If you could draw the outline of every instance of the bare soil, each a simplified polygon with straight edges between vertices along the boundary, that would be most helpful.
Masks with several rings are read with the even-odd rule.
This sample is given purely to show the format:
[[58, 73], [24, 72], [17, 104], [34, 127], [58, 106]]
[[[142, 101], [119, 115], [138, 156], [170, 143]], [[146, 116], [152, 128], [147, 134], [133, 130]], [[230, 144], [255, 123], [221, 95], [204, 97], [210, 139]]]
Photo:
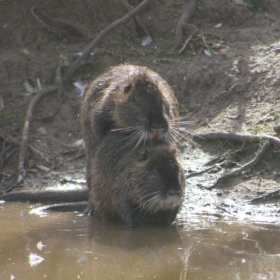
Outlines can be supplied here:
[[[30, 144], [42, 152], [44, 158], [29, 152], [26, 165], [28, 175], [23, 188], [44, 188], [48, 186], [57, 186], [68, 181], [80, 183], [85, 174], [85, 159], [82, 151], [72, 146], [80, 137], [80, 129], [78, 119], [81, 98], [73, 85], [74, 82], [88, 83], [106, 70], [110, 66], [122, 63], [130, 63], [148, 66], [163, 76], [173, 87], [180, 104], [181, 115], [190, 123], [186, 125], [188, 142], [185, 153], [186, 170], [190, 173], [205, 169], [203, 165], [208, 161], [229, 151], [234, 152], [241, 148], [241, 153], [224, 156], [223, 163], [230, 161], [228, 165], [217, 164], [218, 172], [202, 177], [198, 176], [189, 180], [189, 188], [208, 188], [220, 176], [249, 161], [254, 157], [263, 143], [249, 143], [219, 140], [204, 141], [203, 139], [193, 141], [191, 136], [204, 132], [220, 131], [253, 134], [275, 135], [274, 129], [280, 122], [280, 97], [279, 93], [280, 81], [280, 7], [277, 0], [253, 1], [253, 6], [238, 5], [229, 0], [220, 0], [198, 1], [195, 12], [184, 31], [183, 40], [187, 40], [195, 27], [198, 31], [181, 54], [177, 53], [184, 42], [178, 48], [174, 48], [176, 26], [187, 1], [175, 0], [153, 0], [139, 17], [153, 38], [152, 44], [145, 46], [141, 45], [146, 32], [133, 20], [116, 29], [103, 39], [94, 50], [92, 54], [72, 77], [67, 86], [67, 93], [56, 114], [52, 116], [59, 101], [58, 95], [52, 93], [43, 98], [36, 107], [30, 131]], [[39, 90], [55, 84], [56, 68], [60, 64], [64, 71], [102, 30], [111, 23], [127, 13], [120, 1], [108, 0], [87, 1], [69, 0], [52, 1], [32, 0], [1, 0], [0, 8], [0, 128], [20, 141], [28, 105]], [[280, 176], [280, 148], [271, 146], [263, 159], [258, 165], [235, 177], [227, 180], [215, 188], [214, 193], [217, 197], [229, 197], [233, 200], [247, 202], [254, 198], [279, 190]], [[0, 175], [2, 192], [17, 179], [19, 148], [0, 137]], [[142, 2], [136, 0], [128, 2], [134, 6]], [[218, 202], [222, 212], [225, 207], [222, 202]]]

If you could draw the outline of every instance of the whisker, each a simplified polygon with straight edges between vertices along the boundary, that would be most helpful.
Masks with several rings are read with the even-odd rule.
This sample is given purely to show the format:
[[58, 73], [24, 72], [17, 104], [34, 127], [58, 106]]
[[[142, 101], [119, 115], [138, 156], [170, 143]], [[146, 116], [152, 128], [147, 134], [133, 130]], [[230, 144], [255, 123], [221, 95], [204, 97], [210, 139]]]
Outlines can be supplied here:
[[146, 143], [147, 139], [148, 141], [149, 133], [146, 131], [144, 131], [144, 144], [143, 144], [145, 148]]
[[160, 194], [159, 194], [153, 197], [148, 201], [150, 205], [148, 205], [146, 213], [149, 211], [152, 213], [156, 212], [155, 210], [158, 208], [155, 206], [159, 205], [159, 201], [161, 201], [160, 196]]
[[136, 130], [140, 128], [140, 126], [134, 126], [136, 127], [131, 127], [119, 128], [111, 129], [111, 131], [127, 131]]
[[143, 140], [145, 140], [145, 132], [141, 129], [139, 132], [138, 130], [138, 134], [140, 134], [140, 136], [134, 148], [134, 150], [138, 147], [139, 147]]
[[[174, 138], [177, 143], [180, 144], [180, 141], [183, 140], [191, 143], [196, 146], [199, 145], [189, 137], [188, 137], [184, 135], [181, 132], [175, 131], [172, 132], [177, 135], [176, 136], [175, 138]], [[176, 138], [178, 137], [179, 139]], [[194, 133], [193, 135], [195, 135]]]
[[171, 133], [167, 132], [165, 132], [164, 135], [164, 137], [167, 141], [169, 143], [175, 142], [176, 141], [175, 137], [173, 140], [173, 137]]
[[[157, 192], [147, 194], [143, 196], [142, 197], [141, 201], [138, 207], [137, 207], [130, 212], [124, 217], [125, 219], [132, 214], [132, 213], [141, 208], [145, 208], [146, 204], [152, 199], [153, 199], [154, 194], [158, 193], [160, 191], [155, 191]], [[150, 196], [151, 196], [152, 196], [149, 200], [143, 203], [142, 204], [143, 199], [145, 199]]]
[[188, 131], [183, 131], [186, 133], [200, 138], [205, 139], [202, 137], [198, 134], [194, 132], [190, 131], [186, 130]]
[[[177, 120], [183, 120], [189, 118], [189, 116], [181, 116], [174, 119], [175, 120], [179, 121]], [[195, 123], [198, 121], [188, 121], [191, 123]]]
[[198, 123], [196, 122], [182, 121], [177, 121], [176, 124], [181, 125], [194, 125]]
[[131, 146], [136, 142], [139, 137], [139, 132], [137, 132], [123, 139], [127, 139], [127, 138], [129, 139], [123, 146], [120, 150], [120, 151], [126, 148], [126, 147], [130, 147]]
[[[149, 209], [150, 208], [145, 206], [150, 203], [150, 201], [154, 199], [155, 195], [156, 194], [160, 192], [158, 191], [154, 191], [156, 192], [145, 194], [147, 195], [143, 195], [139, 204], [139, 206], [134, 209], [130, 213], [129, 212], [125, 218], [132, 214], [135, 211], [141, 208], [146, 210], [147, 212]], [[147, 200], [146, 200], [147, 198], [149, 198], [149, 199]], [[144, 201], [143, 203], [143, 200], [145, 200], [147, 201]], [[159, 195], [160, 194], [156, 195], [159, 196]], [[150, 198], [149, 197], [150, 197], [152, 198]]]

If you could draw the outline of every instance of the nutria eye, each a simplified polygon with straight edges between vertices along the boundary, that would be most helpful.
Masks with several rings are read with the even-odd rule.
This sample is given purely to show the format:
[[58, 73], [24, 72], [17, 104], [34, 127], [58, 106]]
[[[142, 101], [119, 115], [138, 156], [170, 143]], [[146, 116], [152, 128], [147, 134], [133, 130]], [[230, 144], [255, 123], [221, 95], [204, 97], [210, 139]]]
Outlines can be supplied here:
[[142, 162], [146, 161], [147, 160], [149, 156], [147, 151], [145, 151], [141, 153], [140, 156], [139, 161]]
[[123, 92], [126, 94], [127, 94], [131, 91], [132, 85], [133, 84], [128, 84], [130, 85], [126, 85], [124, 88]]

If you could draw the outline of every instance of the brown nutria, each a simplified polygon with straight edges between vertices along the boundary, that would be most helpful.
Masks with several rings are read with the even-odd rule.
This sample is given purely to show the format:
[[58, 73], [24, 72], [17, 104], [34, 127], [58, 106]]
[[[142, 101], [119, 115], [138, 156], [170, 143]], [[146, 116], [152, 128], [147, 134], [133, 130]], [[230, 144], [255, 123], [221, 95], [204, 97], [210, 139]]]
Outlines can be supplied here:
[[185, 175], [177, 153], [177, 149], [167, 145], [157, 145], [149, 144], [132, 147], [127, 146], [123, 140], [127, 137], [127, 133], [121, 132], [113, 131], [108, 133], [96, 151], [94, 157], [91, 161], [91, 169], [88, 175], [89, 201], [89, 205], [86, 212], [90, 214], [94, 213], [101, 218], [115, 220], [121, 220], [130, 226], [134, 226], [138, 224], [171, 224], [174, 220], [180, 207], [183, 198], [185, 185]]
[[171, 143], [175, 140], [177, 126], [176, 121], [178, 117], [178, 102], [171, 88], [165, 80], [157, 73], [146, 67], [131, 65], [121, 65], [112, 68], [93, 82], [86, 92], [82, 103], [80, 115], [81, 121], [82, 134], [85, 144], [86, 154], [88, 158], [92, 158], [96, 149], [106, 133], [111, 130], [122, 130], [128, 133], [127, 145], [132, 145], [137, 146], [144, 142], [162, 142]]

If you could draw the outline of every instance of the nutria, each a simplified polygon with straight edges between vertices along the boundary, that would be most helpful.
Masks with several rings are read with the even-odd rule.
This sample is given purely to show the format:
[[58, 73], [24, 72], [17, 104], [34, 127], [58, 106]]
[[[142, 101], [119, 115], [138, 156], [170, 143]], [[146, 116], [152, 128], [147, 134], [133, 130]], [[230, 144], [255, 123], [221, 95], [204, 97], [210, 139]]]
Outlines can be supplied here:
[[169, 145], [142, 144], [137, 147], [128, 147], [123, 139], [127, 139], [127, 132], [111, 131], [106, 135], [96, 151], [94, 157], [91, 161], [91, 169], [88, 175], [89, 200], [88, 215], [93, 213], [101, 218], [115, 220], [121, 220], [130, 226], [134, 226], [138, 224], [171, 224], [174, 220], [180, 207], [183, 197], [185, 185], [185, 175], [177, 153], [177, 149]]
[[[171, 88], [161, 76], [150, 69], [146, 67], [131, 65], [121, 65], [112, 68], [93, 82], [86, 92], [82, 103], [80, 115], [81, 122], [82, 134], [85, 144], [86, 154], [89, 159], [93, 158], [95, 149], [96, 149], [106, 133], [111, 130], [122, 130], [128, 132], [127, 145], [132, 145], [136, 146], [147, 141], [172, 143], [175, 137], [177, 127], [176, 122], [178, 116], [178, 102]], [[90, 159], [86, 161], [90, 165]], [[86, 167], [89, 171], [90, 166]]]

